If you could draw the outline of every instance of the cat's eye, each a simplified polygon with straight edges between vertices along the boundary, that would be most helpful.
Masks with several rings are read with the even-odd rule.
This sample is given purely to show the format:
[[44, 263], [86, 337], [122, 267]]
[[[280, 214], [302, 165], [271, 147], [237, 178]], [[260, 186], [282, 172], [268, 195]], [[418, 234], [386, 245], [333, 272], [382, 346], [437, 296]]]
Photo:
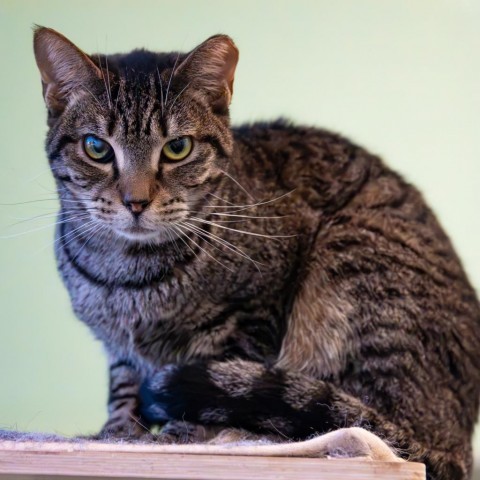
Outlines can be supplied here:
[[179, 137], [172, 140], [165, 144], [162, 151], [166, 158], [173, 161], [179, 161], [185, 159], [190, 153], [193, 147], [193, 143], [191, 137], [185, 136], [183, 137]]
[[89, 158], [97, 162], [102, 163], [107, 163], [111, 161], [114, 155], [114, 151], [110, 144], [103, 140], [91, 134], [84, 136], [83, 144], [85, 152]]

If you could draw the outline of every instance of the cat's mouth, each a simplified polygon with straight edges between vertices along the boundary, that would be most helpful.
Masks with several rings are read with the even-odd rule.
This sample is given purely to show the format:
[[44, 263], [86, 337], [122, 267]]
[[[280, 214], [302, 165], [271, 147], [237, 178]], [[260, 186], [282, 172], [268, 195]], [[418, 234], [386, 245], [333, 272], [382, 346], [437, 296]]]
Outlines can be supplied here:
[[134, 226], [125, 227], [121, 229], [115, 229], [116, 233], [121, 236], [135, 242], [148, 242], [163, 243], [171, 240], [171, 235], [168, 234], [167, 230], [163, 228], [155, 229], [155, 230], [147, 228], [137, 225], [132, 225]]

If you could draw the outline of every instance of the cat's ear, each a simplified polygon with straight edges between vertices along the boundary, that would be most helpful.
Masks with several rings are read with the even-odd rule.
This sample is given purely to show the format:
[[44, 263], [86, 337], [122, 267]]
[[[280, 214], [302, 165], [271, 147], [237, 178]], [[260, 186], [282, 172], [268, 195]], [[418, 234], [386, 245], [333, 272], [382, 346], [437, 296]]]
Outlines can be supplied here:
[[177, 72], [188, 76], [191, 83], [196, 87], [204, 91], [208, 96], [215, 110], [226, 110], [231, 101], [233, 90], [234, 75], [239, 56], [238, 50], [231, 38], [225, 35], [216, 35], [211, 37], [197, 47], [189, 54], [178, 68]]
[[36, 27], [34, 31], [34, 52], [37, 65], [40, 71], [42, 82], [44, 99], [49, 111], [49, 122], [63, 111], [71, 95], [86, 87], [94, 80], [102, 79], [102, 72], [87, 55], [78, 48], [64, 36], [52, 29], [43, 27]]

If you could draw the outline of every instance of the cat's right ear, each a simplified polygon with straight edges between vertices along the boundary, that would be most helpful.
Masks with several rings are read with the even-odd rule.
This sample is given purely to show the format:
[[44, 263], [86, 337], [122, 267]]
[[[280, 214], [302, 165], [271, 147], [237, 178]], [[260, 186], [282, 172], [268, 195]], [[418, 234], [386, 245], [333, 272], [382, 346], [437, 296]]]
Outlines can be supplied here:
[[206, 93], [213, 108], [218, 111], [225, 112], [230, 104], [233, 92], [233, 87], [235, 71], [239, 56], [239, 52], [232, 39], [225, 35], [215, 35], [205, 41], [189, 53], [182, 63], [176, 70], [177, 74], [185, 74], [190, 80], [189, 84], [194, 86]]
[[64, 36], [52, 29], [38, 26], [34, 30], [34, 51], [36, 62], [41, 74], [44, 100], [48, 109], [48, 122], [51, 127], [56, 118], [62, 113], [72, 94], [90, 84], [94, 80], [102, 79], [102, 72], [85, 53], [78, 48]]

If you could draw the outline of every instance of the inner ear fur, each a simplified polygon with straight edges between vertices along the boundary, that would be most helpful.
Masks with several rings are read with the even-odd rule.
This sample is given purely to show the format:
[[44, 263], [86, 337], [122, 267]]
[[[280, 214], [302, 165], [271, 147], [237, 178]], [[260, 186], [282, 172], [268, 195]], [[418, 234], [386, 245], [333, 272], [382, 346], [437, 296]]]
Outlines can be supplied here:
[[49, 122], [62, 113], [71, 95], [77, 91], [88, 86], [93, 81], [102, 80], [102, 71], [95, 64], [88, 55], [83, 52], [64, 36], [52, 29], [44, 27], [36, 27], [34, 31], [34, 52], [37, 65], [41, 75], [44, 99], [49, 111]]
[[196, 88], [202, 89], [208, 96], [215, 109], [226, 109], [231, 101], [233, 91], [234, 75], [239, 56], [239, 52], [232, 39], [226, 35], [216, 35], [211, 37], [190, 52], [177, 70], [178, 74], [186, 75]]

